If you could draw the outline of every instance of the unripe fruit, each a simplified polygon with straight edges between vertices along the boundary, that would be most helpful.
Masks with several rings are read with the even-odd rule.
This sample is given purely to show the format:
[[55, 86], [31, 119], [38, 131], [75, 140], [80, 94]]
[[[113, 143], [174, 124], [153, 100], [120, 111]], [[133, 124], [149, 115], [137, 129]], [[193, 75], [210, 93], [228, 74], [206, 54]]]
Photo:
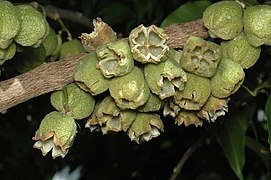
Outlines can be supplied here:
[[244, 31], [247, 37], [248, 42], [252, 45], [256, 47], [260, 46], [261, 45], [266, 45], [270, 46], [271, 44], [271, 30], [270, 32], [271, 26], [271, 6], [269, 5], [256, 5], [258, 6], [249, 7], [245, 10], [244, 15]]
[[0, 1], [0, 47], [1, 49], [5, 49], [11, 44], [14, 37], [19, 33], [20, 27], [20, 22], [17, 10], [16, 9], [10, 2], [6, 1]]
[[13, 43], [6, 48], [7, 49], [1, 49], [0, 47], [0, 65], [1, 65], [7, 60], [12, 59], [16, 52], [16, 47], [15, 43]]
[[61, 60], [69, 57], [78, 55], [83, 52], [85, 52], [84, 48], [80, 41], [78, 39], [74, 39], [70, 41], [68, 41], [63, 43], [61, 48], [60, 51], [60, 58]]
[[232, 39], [235, 37], [242, 31], [243, 27], [243, 10], [241, 6], [241, 5], [234, 1], [222, 1], [215, 3], [206, 8], [203, 14], [203, 20], [204, 24], [207, 28], [210, 36], [214, 38], [218, 37], [224, 40], [227, 40]]
[[16, 8], [18, 12], [20, 17], [21, 27], [19, 32], [15, 38], [14, 40], [19, 44], [23, 46], [31, 46], [38, 47], [42, 42], [46, 36], [49, 32], [49, 26], [45, 18], [43, 15], [31, 6], [27, 5], [17, 5]]

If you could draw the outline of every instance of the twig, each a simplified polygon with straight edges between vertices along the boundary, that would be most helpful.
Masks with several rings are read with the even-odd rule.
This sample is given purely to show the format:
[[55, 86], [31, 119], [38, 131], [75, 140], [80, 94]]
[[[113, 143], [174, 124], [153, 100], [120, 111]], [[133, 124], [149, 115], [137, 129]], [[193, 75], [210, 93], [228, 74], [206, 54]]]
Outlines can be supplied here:
[[13, 78], [0, 82], [0, 112], [1, 112], [7, 109], [30, 99], [41, 95], [55, 90], [73, 81], [73, 76], [76, 65], [79, 61], [86, 54], [81, 54], [81, 55], [67, 59], [67, 60], [60, 61], [43, 64], [40, 66], [30, 71]]
[[185, 153], [183, 155], [179, 161], [177, 165], [173, 170], [173, 174], [171, 175], [170, 180], [175, 180], [181, 172], [183, 167], [185, 163], [190, 157], [201, 145], [205, 138], [199, 138], [193, 145], [189, 147]]
[[[76, 65], [82, 56], [71, 57], [69, 61], [63, 61], [47, 63], [40, 66], [24, 74], [18, 76], [11, 79], [0, 82], [0, 112], [30, 99], [52, 91], [57, 90], [56, 89], [73, 81], [73, 71]], [[176, 48], [182, 48], [188, 37], [192, 35], [194, 36], [205, 37], [207, 36], [207, 31], [203, 26], [201, 20], [180, 24], [175, 24], [165, 28], [166, 32], [170, 38], [169, 39], [169, 46]], [[191, 24], [191, 26], [188, 25]]]
[[82, 13], [69, 10], [61, 9], [50, 5], [42, 7], [45, 9], [45, 10], [48, 17], [54, 20], [63, 19], [65, 19], [82, 25], [88, 28], [93, 29], [93, 27], [91, 19], [84, 16]]

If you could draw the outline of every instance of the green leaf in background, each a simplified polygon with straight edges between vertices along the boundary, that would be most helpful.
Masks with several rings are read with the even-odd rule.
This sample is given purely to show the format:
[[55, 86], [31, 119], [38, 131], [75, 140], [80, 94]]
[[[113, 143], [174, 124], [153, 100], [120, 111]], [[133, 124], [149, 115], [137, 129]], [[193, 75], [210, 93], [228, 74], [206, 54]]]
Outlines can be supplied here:
[[264, 145], [260, 143], [256, 140], [253, 138], [247, 136], [245, 140], [246, 144], [246, 146], [250, 149], [261, 159], [265, 166], [267, 170], [268, 174], [270, 174], [270, 167], [269, 152]]
[[265, 112], [267, 116], [268, 133], [269, 134], [268, 138], [268, 142], [270, 146], [270, 151], [271, 149], [271, 96], [270, 94], [267, 102], [265, 106]]
[[164, 27], [169, 25], [173, 23], [187, 22], [189, 21], [196, 20], [202, 18], [203, 11], [207, 8], [206, 7], [210, 6], [212, 4], [208, 1], [190, 1], [186, 3], [185, 3], [175, 10], [165, 18], [161, 25], [161, 27]]
[[245, 179], [243, 177], [242, 171], [245, 161], [245, 136], [248, 125], [249, 120], [251, 120], [253, 115], [255, 111], [255, 107], [254, 105], [250, 105], [245, 107], [241, 110], [238, 111], [227, 119], [225, 121], [222, 128], [217, 131], [216, 136], [218, 142], [222, 148], [227, 159], [230, 165], [230, 166], [239, 179], [241, 180]]

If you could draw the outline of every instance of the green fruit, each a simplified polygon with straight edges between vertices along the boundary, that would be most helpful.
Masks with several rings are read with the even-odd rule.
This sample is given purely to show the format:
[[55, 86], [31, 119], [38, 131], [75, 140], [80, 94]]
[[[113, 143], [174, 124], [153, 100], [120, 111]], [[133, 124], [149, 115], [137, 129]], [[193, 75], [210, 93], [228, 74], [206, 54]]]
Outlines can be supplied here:
[[203, 14], [203, 22], [205, 26], [208, 30], [210, 36], [214, 38], [218, 37], [224, 40], [227, 40], [235, 38], [242, 30], [243, 28], [243, 10], [241, 6], [241, 5], [234, 1], [222, 1], [215, 3], [210, 6], [206, 8]]
[[242, 66], [242, 68], [247, 69], [251, 67], [255, 64], [258, 59], [260, 55], [261, 49], [260, 47], [255, 47], [249, 44], [246, 37], [244, 33], [241, 33], [235, 38], [229, 41], [224, 41], [221, 43], [221, 47], [223, 52], [223, 57], [230, 59], [236, 62]]
[[16, 64], [15, 68], [18, 72], [23, 73], [35, 68], [36, 67], [40, 65], [45, 61], [46, 55], [45, 49], [43, 45], [41, 45], [37, 48], [29, 47], [27, 47], [21, 52], [16, 53], [15, 57], [17, 61], [16, 60]]
[[38, 47], [42, 42], [48, 33], [49, 31], [49, 27], [47, 22], [43, 15], [31, 6], [27, 5], [17, 5], [16, 8], [19, 14], [21, 23], [21, 27], [19, 32], [15, 38], [14, 40], [19, 44], [23, 46], [31, 46]]
[[11, 44], [14, 37], [19, 33], [20, 27], [20, 22], [17, 9], [9, 2], [7, 1], [0, 1], [0, 47], [1, 49], [5, 49]]
[[105, 77], [109, 78], [113, 77], [122, 76], [131, 72], [134, 67], [134, 61], [132, 55], [130, 51], [130, 47], [127, 41], [125, 40], [116, 40], [118, 41], [113, 41], [109, 43], [104, 45], [100, 45], [96, 50], [97, 56], [99, 60], [98, 66], [97, 67]]
[[261, 45], [266, 45], [270, 46], [271, 44], [271, 30], [270, 32], [271, 26], [271, 6], [269, 5], [255, 5], [257, 6], [249, 7], [247, 8], [244, 13], [244, 31], [247, 37], [248, 42], [252, 45], [256, 47], [260, 46]]
[[34, 138], [33, 136], [33, 140], [38, 141], [34, 144], [34, 148], [41, 149], [42, 153], [45, 156], [52, 148], [52, 157], [55, 158], [60, 156], [64, 158], [68, 152], [69, 149], [72, 145], [76, 135], [77, 131], [77, 127], [75, 122], [73, 118], [69, 116], [63, 115], [63, 114], [59, 112], [53, 111], [45, 116], [43, 120], [41, 122], [39, 128], [36, 132]]
[[140, 106], [146, 103], [149, 97], [150, 93], [150, 91], [145, 81], [144, 76], [142, 72], [139, 68], [135, 67], [131, 72], [123, 76], [113, 78], [110, 83], [109, 88], [110, 95], [113, 97], [116, 102], [117, 105], [122, 109], [135, 109]]
[[175, 118], [175, 124], [179, 125], [184, 124], [186, 126], [192, 125], [192, 124], [196, 126], [196, 127], [201, 126], [202, 126], [203, 122], [195, 113], [194, 111], [187, 111], [183, 110], [178, 113], [178, 114]]
[[190, 73], [187, 73], [187, 81], [185, 85], [184, 90], [180, 91], [176, 91], [175, 95], [173, 97], [173, 102], [186, 110], [199, 110], [206, 102], [211, 94], [211, 84], [209, 79], [208, 78], [204, 78]]
[[1, 49], [0, 47], [0, 65], [1, 65], [7, 60], [12, 59], [16, 52], [16, 47], [15, 43], [11, 43], [13, 44], [9, 45], [7, 49]]
[[104, 92], [108, 89], [109, 85], [110, 79], [104, 77], [101, 73], [96, 67], [98, 63], [98, 60], [95, 52], [92, 52], [83, 57], [76, 67], [75, 72], [74, 78], [76, 82], [79, 87], [93, 95], [97, 95]]
[[182, 68], [187, 71], [195, 74], [202, 77], [212, 77], [215, 73], [217, 69], [217, 67], [221, 58], [221, 51], [220, 46], [212, 42], [205, 41], [205, 40], [199, 37], [190, 37], [186, 42], [184, 46], [183, 53], [181, 57], [180, 63]]
[[63, 43], [61, 48], [60, 51], [60, 58], [61, 60], [69, 57], [78, 55], [83, 52], [85, 52], [84, 48], [80, 41], [78, 39], [74, 39], [70, 41], [68, 41]]
[[42, 44], [43, 44], [44, 47], [46, 52], [46, 57], [47, 57], [53, 54], [56, 49], [58, 42], [57, 36], [54, 30], [50, 27], [49, 33], [46, 37]]
[[169, 58], [165, 61], [161, 62], [158, 64], [148, 63], [150, 64], [145, 65], [144, 69], [144, 73], [148, 86], [152, 92], [156, 94], [162, 99], [172, 96], [175, 94], [176, 90], [183, 90], [187, 79], [185, 71], [183, 70], [177, 62], [172, 59]]
[[151, 140], [151, 139], [156, 137], [160, 135], [160, 131], [162, 131], [164, 130], [164, 126], [162, 121], [159, 116], [155, 114], [145, 113], [137, 113], [136, 117], [132, 124], [128, 130], [128, 135], [132, 141], [134, 141], [138, 143], [142, 143], [142, 142]]
[[62, 88], [64, 89], [57, 91], [56, 91], [51, 94], [51, 103], [55, 109], [56, 108], [59, 111], [74, 118], [75, 119], [82, 119], [88, 117], [92, 112], [94, 108], [95, 103], [95, 99], [89, 94], [79, 88], [75, 83], [72, 83]]
[[243, 82], [244, 80], [245, 74], [241, 65], [236, 62], [229, 59], [223, 58], [221, 61], [219, 65], [216, 73], [211, 79], [212, 95], [218, 98], [226, 98], [237, 91]]

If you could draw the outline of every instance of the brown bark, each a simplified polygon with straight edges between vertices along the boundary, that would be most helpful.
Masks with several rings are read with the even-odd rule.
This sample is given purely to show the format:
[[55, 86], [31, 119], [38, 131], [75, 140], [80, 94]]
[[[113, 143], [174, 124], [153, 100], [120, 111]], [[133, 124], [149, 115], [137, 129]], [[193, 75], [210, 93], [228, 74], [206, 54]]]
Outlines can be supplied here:
[[73, 81], [73, 73], [76, 65], [79, 61], [86, 54], [83, 54], [78, 56], [61, 61], [43, 64], [36, 68], [30, 71], [13, 78], [0, 82], [0, 112], [30, 99], [38, 96], [55, 90], [66, 84], [67, 84]]
[[[73, 78], [74, 70], [76, 65], [84, 55], [84, 54], [78, 56], [72, 57], [67, 60], [60, 61], [43, 64], [40, 66], [30, 71], [13, 78], [0, 82], [0, 112], [30, 99], [41, 95], [55, 90], [69, 83], [73, 82]], [[174, 24], [164, 28], [169, 37], [168, 43], [170, 47], [177, 48], [182, 48], [184, 44], [189, 36], [196, 36], [205, 38], [209, 36], [208, 35], [206, 30], [203, 25], [201, 20], [194, 21], [180, 24]]]

